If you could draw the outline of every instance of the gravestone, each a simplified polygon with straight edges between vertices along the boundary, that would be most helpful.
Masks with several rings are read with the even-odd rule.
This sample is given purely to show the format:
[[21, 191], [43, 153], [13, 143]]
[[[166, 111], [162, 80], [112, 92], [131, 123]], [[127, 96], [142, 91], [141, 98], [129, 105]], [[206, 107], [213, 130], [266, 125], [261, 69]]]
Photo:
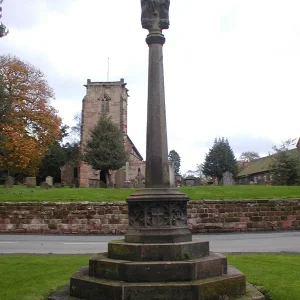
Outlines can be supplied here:
[[115, 177], [115, 188], [122, 188], [124, 185], [125, 180], [126, 182], [126, 174], [124, 170], [122, 169], [120, 169], [116, 172]]
[[133, 184], [132, 184], [131, 180], [127, 181], [124, 181], [123, 188], [133, 188]]
[[137, 182], [135, 186], [137, 188], [143, 188], [145, 187], [144, 182], [145, 177], [144, 176], [141, 172], [139, 169], [138, 174], [136, 177], [136, 180]]
[[44, 189], [48, 190], [49, 188], [49, 184], [46, 182], [42, 182], [40, 185], [40, 189]]
[[101, 180], [99, 181], [98, 179], [98, 187], [103, 188], [107, 188], [107, 184], [103, 181]]
[[175, 187], [175, 167], [174, 162], [170, 163], [169, 164], [169, 173], [170, 187]]
[[235, 183], [233, 178], [233, 174], [227, 171], [224, 173], [223, 174], [222, 180], [223, 186], [231, 186], [235, 184], [233, 183]]
[[53, 184], [53, 177], [51, 176], [47, 176], [45, 180], [45, 182], [49, 185], [47, 186], [51, 186], [52, 188]]
[[176, 187], [180, 187], [183, 183], [182, 180], [182, 176], [178, 174], [175, 174], [175, 185]]
[[11, 176], [7, 176], [5, 180], [4, 187], [7, 188], [12, 188], [14, 184], [14, 178]]
[[182, 176], [178, 174], [175, 174], [175, 181], [182, 181]]
[[200, 178], [196, 178], [194, 184], [196, 186], [201, 186], [201, 179]]
[[99, 188], [100, 186], [100, 180], [98, 179], [89, 179], [88, 182], [89, 188]]
[[36, 177], [26, 177], [26, 184], [28, 188], [36, 188]]
[[125, 180], [123, 184], [123, 188], [133, 188], [133, 186], [130, 180], [129, 179], [129, 162], [126, 162], [125, 171]]
[[73, 187], [75, 188], [79, 188], [79, 183], [78, 178], [74, 178], [72, 182], [73, 182]]
[[188, 177], [184, 179], [185, 185], [188, 186], [194, 186], [195, 184], [195, 179], [197, 178], [193, 177]]

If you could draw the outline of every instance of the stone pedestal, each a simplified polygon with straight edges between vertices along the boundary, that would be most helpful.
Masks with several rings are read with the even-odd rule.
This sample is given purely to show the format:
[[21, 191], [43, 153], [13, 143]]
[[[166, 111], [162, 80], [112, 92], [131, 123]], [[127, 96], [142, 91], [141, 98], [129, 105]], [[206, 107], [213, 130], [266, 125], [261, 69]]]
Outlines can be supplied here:
[[138, 190], [133, 194], [127, 198], [128, 206], [129, 225], [127, 233], [125, 237], [125, 242], [142, 243], [165, 243], [188, 242], [192, 240], [192, 236], [187, 225], [187, 207], [188, 197], [177, 189], [163, 188], [144, 189]]

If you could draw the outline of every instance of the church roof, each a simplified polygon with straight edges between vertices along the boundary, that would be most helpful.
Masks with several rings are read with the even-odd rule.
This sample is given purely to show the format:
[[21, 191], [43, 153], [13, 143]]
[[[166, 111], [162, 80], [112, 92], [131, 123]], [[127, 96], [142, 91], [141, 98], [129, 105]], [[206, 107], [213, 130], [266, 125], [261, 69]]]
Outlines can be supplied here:
[[261, 173], [270, 171], [270, 165], [272, 161], [272, 155], [269, 156], [265, 157], [264, 157], [251, 161], [248, 166], [245, 167], [242, 171], [238, 173], [237, 177], [242, 177], [258, 173]]
[[128, 135], [127, 134], [127, 138], [130, 143], [131, 144], [133, 149], [137, 155], [140, 160], [143, 161], [143, 157], [142, 156], [135, 146], [131, 139], [130, 139]]

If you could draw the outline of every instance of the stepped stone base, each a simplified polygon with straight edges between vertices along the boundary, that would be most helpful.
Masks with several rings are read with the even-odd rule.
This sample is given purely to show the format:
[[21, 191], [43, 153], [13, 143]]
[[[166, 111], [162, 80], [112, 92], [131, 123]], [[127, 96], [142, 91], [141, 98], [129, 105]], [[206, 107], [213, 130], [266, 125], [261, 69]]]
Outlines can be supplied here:
[[89, 260], [89, 266], [80, 268], [70, 279], [70, 285], [61, 289], [47, 299], [52, 300], [138, 300], [229, 300], [233, 299], [240, 300], [261, 300], [265, 298], [253, 287], [247, 285], [245, 275], [233, 267], [228, 267], [226, 257], [220, 254], [209, 252], [209, 243], [205, 241], [195, 241], [180, 243], [146, 244], [128, 243], [122, 240], [108, 242], [108, 253], [103, 253], [96, 255]]
[[245, 276], [233, 267], [228, 267], [228, 274], [212, 278], [188, 282], [143, 283], [131, 283], [109, 280], [99, 279], [88, 276], [88, 267], [83, 267], [71, 277], [71, 289], [69, 285], [62, 288], [50, 296], [49, 300], [141, 300], [219, 300], [223, 299], [246, 300], [263, 300], [265, 297], [250, 284], [245, 285]]
[[198, 280], [221, 275], [227, 273], [227, 260], [225, 256], [218, 254], [212, 254], [203, 258], [181, 261], [165, 261], [163, 264], [161, 261], [139, 262], [132, 261], [111, 259], [107, 258], [107, 254], [103, 253], [91, 258], [89, 265], [89, 275], [99, 278], [124, 281], [129, 282], [147, 282], [186, 281]]
[[108, 257], [112, 259], [118, 259], [134, 261], [177, 261], [189, 259], [194, 259], [203, 257], [209, 255], [209, 241], [195, 241], [180, 243], [149, 244], [135, 243], [127, 243], [122, 240], [112, 241], [108, 243]]

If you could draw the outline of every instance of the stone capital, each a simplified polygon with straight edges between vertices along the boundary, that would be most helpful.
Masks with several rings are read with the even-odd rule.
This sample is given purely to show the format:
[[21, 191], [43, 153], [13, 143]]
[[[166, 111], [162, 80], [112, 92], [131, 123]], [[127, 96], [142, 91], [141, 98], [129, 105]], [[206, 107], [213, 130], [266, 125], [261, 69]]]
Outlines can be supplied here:
[[159, 44], [164, 45], [165, 41], [165, 38], [163, 34], [154, 34], [150, 33], [147, 37], [146, 39], [146, 43], [150, 46], [152, 44]]

